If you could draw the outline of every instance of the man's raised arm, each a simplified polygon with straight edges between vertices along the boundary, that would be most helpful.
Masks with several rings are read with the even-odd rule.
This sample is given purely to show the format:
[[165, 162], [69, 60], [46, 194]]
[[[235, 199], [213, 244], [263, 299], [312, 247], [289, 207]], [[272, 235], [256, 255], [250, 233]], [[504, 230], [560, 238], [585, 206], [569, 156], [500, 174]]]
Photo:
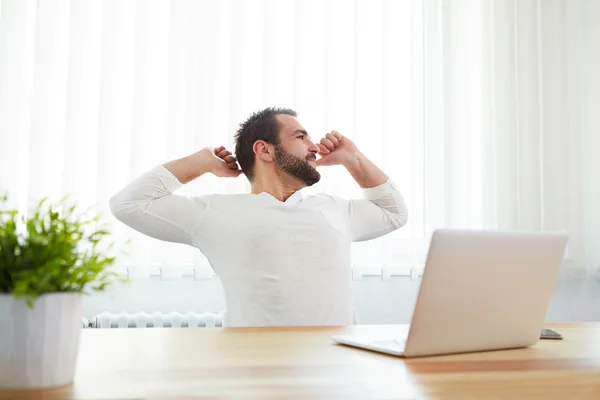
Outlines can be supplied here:
[[181, 186], [206, 173], [212, 173], [217, 176], [224, 177], [238, 177], [241, 173], [234, 157], [224, 147], [214, 148], [207, 147], [187, 157], [169, 162], [163, 165], [158, 166], [143, 174], [122, 189], [110, 199], [110, 210], [117, 219], [132, 228], [148, 236], [165, 241], [181, 243], [193, 245], [192, 229], [207, 207], [201, 197], [190, 197], [174, 194]]
[[387, 175], [358, 150], [356, 146], [351, 140], [334, 131], [325, 136], [318, 145], [320, 150], [321, 159], [316, 162], [318, 166], [343, 165], [363, 190], [363, 199], [353, 199], [348, 202], [348, 213], [353, 241], [363, 241], [377, 238], [393, 231], [405, 225], [408, 219], [408, 212], [403, 197], [394, 183]]

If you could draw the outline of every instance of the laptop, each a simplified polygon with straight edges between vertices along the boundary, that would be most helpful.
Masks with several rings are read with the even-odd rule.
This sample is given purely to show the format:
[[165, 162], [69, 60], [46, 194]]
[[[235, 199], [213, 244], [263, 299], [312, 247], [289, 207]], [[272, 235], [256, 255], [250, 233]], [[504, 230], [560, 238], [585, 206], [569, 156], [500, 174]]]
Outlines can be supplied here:
[[433, 233], [421, 282], [407, 337], [373, 337], [350, 334], [335, 335], [332, 339], [336, 343], [403, 357], [416, 357], [518, 348], [532, 346], [539, 340], [545, 317], [558, 277], [566, 248], [568, 237], [565, 232], [532, 232], [441, 229]]

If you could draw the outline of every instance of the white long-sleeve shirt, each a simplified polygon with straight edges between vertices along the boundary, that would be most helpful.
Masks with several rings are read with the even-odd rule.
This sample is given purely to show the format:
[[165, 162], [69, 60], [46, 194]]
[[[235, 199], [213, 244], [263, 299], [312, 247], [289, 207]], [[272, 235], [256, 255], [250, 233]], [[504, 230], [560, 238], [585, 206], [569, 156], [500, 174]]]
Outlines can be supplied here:
[[350, 250], [351, 242], [368, 240], [382, 236], [404, 225], [408, 215], [403, 198], [391, 180], [378, 187], [364, 189], [364, 199], [347, 200], [323, 194], [305, 196], [298, 190], [283, 203], [266, 192], [258, 194], [216, 194], [191, 197], [173, 194], [182, 185], [174, 175], [163, 166], [158, 166], [144, 174], [125, 187], [110, 200], [111, 211], [117, 219], [139, 232], [161, 240], [181, 243], [196, 247], [204, 254], [221, 280], [227, 308], [224, 319], [225, 326], [300, 326], [352, 325], [353, 321], [353, 302], [351, 288], [351, 269]]

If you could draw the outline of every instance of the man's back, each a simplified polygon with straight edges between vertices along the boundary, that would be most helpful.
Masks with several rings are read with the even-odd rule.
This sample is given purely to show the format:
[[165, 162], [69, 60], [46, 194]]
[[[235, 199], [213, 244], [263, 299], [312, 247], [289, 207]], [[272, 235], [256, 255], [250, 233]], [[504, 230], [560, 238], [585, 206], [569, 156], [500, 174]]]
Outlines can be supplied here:
[[223, 285], [227, 307], [225, 322], [228, 326], [319, 325], [347, 325], [353, 322], [353, 309], [351, 288], [350, 251], [351, 237], [346, 226], [344, 213], [331, 198], [324, 196], [303, 196], [298, 192], [283, 203], [268, 194], [214, 195], [205, 197], [206, 211], [199, 219], [194, 231], [198, 246], [208, 259]]
[[[173, 194], [181, 185], [166, 168], [160, 166], [149, 171], [133, 182], [111, 200], [111, 208], [116, 217], [138, 231], [163, 240], [178, 241], [198, 248], [206, 257], [221, 280], [227, 306], [225, 324], [231, 326], [342, 325], [353, 324], [353, 305], [351, 287], [350, 245], [353, 241], [380, 236], [397, 228], [397, 221], [384, 210], [366, 199], [346, 200], [326, 195], [304, 195], [299, 191], [282, 203], [266, 192], [258, 194], [218, 194], [189, 198]], [[390, 183], [377, 189], [377, 195], [396, 209], [401, 198]]]

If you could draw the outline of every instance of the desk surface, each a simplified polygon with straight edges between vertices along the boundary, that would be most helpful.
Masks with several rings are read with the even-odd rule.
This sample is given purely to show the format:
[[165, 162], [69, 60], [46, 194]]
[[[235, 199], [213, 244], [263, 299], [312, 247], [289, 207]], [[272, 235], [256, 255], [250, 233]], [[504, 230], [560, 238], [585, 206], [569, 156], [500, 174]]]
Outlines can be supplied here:
[[547, 324], [565, 336], [563, 341], [542, 340], [533, 348], [410, 359], [405, 359], [333, 344], [330, 339], [332, 334], [347, 331], [371, 334], [406, 334], [407, 326], [357, 326], [346, 328], [249, 328], [227, 329], [87, 329], [83, 331], [77, 371], [74, 384], [52, 390], [0, 392], [0, 398], [21, 399], [135, 399], [142, 398], [161, 399], [224, 398], [249, 399], [340, 399], [487, 398], [600, 399], [600, 324]]

